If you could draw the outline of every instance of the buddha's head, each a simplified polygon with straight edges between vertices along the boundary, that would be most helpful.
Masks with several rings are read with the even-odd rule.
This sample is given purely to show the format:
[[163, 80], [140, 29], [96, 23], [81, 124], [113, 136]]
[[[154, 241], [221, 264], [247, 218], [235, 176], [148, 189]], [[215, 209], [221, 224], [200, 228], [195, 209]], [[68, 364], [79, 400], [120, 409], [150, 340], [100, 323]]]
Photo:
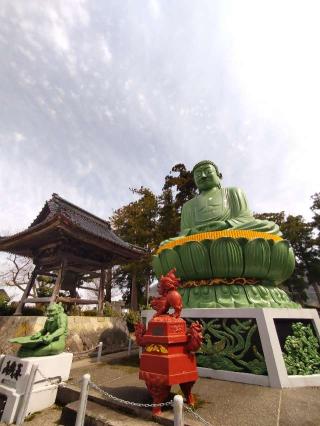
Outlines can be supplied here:
[[195, 183], [200, 192], [209, 190], [213, 188], [221, 188], [220, 179], [222, 179], [222, 175], [219, 171], [217, 166], [213, 162], [209, 160], [205, 160], [200, 162], [195, 165], [192, 171]]

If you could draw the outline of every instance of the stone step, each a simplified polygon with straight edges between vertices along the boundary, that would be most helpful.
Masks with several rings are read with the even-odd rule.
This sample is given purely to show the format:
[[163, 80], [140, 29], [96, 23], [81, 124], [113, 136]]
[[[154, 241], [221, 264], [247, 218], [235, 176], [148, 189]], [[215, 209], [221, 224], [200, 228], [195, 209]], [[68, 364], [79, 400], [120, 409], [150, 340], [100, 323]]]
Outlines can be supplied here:
[[[91, 401], [87, 402], [86, 416], [84, 425], [87, 426], [151, 426], [159, 425], [156, 422], [139, 418], [135, 418], [123, 413], [111, 409]], [[61, 425], [69, 426], [75, 423], [76, 417], [79, 407], [79, 400], [66, 405], [63, 409], [60, 421]]]

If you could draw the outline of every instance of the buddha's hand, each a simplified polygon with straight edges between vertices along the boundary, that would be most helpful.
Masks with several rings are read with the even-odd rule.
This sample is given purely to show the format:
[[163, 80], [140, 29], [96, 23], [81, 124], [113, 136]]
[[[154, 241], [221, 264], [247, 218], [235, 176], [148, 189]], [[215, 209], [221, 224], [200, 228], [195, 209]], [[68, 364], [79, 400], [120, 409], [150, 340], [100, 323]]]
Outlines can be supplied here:
[[206, 232], [223, 230], [229, 228], [229, 225], [224, 221], [215, 221], [205, 225], [200, 225], [195, 228], [195, 232], [193, 233], [202, 232]]

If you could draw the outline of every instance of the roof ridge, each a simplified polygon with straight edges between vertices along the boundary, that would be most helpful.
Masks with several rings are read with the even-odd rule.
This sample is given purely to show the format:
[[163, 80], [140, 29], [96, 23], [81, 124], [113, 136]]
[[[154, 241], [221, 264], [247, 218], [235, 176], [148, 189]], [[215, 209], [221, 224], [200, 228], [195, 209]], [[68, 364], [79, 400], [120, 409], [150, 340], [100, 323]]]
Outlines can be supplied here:
[[90, 217], [97, 219], [100, 223], [101, 221], [103, 225], [108, 225], [109, 228], [112, 232], [110, 222], [101, 218], [78, 206], [65, 199], [58, 194], [57, 193], [53, 193], [52, 195], [52, 199], [57, 199], [58, 203], [60, 200], [70, 206], [83, 213], [84, 213]]

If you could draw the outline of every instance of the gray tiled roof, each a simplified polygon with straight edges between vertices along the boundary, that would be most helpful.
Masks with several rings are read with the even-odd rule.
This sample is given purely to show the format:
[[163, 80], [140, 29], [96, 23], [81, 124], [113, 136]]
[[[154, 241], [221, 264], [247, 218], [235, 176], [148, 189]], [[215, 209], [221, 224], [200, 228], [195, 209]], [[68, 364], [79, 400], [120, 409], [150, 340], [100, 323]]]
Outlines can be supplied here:
[[83, 230], [97, 237], [101, 238], [114, 244], [136, 252], [145, 253], [142, 248], [132, 245], [124, 241], [120, 238], [111, 230], [110, 223], [86, 211], [62, 198], [57, 194], [54, 193], [49, 201], [48, 200], [37, 217], [29, 227], [28, 230], [41, 223], [44, 223], [52, 219], [55, 215], [60, 214], [68, 219], [72, 223]]

